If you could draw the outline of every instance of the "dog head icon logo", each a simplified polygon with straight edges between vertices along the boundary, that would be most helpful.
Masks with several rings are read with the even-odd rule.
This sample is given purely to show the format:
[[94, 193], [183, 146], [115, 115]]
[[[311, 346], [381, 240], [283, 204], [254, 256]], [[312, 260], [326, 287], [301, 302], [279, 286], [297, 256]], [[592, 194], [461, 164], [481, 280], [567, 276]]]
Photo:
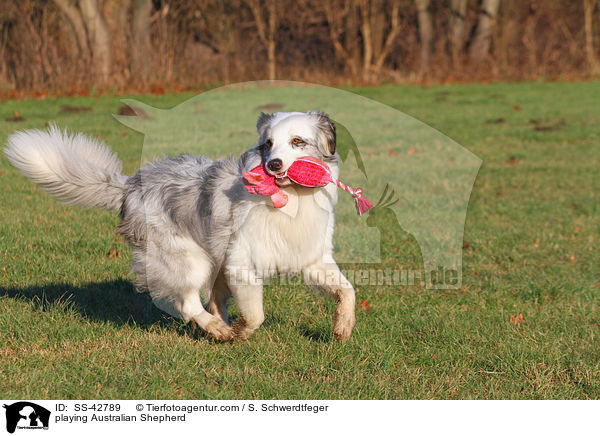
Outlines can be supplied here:
[[14, 433], [17, 428], [34, 429], [47, 429], [49, 424], [50, 411], [34, 403], [22, 401], [8, 405], [2, 405], [6, 410], [6, 428], [9, 433]]

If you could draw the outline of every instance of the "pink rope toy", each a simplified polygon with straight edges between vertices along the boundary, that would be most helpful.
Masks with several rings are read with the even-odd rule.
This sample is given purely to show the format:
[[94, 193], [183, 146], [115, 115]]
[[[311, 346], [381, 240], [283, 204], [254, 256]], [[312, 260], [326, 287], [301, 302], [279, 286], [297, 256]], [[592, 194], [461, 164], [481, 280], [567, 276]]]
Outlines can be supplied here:
[[[358, 214], [361, 215], [373, 207], [372, 203], [362, 196], [362, 188], [354, 189], [336, 179], [331, 175], [331, 171], [327, 164], [315, 158], [307, 156], [297, 159], [288, 169], [286, 173], [280, 176], [282, 178], [286, 176], [296, 184], [307, 187], [318, 187], [333, 183], [353, 196]], [[264, 169], [263, 165], [259, 165], [250, 171], [241, 173], [244, 179], [244, 185], [247, 191], [252, 194], [270, 196], [275, 208], [281, 208], [287, 204], [288, 198], [275, 182], [276, 178], [268, 174]]]

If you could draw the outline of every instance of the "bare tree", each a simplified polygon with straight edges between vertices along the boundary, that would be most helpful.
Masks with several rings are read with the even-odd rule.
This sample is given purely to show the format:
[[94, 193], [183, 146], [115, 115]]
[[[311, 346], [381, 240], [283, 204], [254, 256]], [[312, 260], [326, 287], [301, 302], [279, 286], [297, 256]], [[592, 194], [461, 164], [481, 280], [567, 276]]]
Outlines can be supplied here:
[[131, 60], [131, 71], [133, 76], [145, 83], [149, 80], [150, 65], [149, 61], [151, 53], [150, 25], [150, 21], [152, 10], [152, 0], [132, 0], [132, 33]]
[[[322, 2], [327, 21], [330, 39], [337, 60], [346, 65], [353, 76], [361, 76], [365, 82], [379, 76], [386, 60], [392, 51], [393, 45], [401, 29], [399, 16], [400, 0], [393, 0], [389, 2], [364, 0], [346, 0], [342, 5], [331, 2]], [[362, 42], [361, 46], [357, 45], [358, 40]]]
[[56, 5], [60, 8], [71, 23], [73, 30], [77, 37], [79, 47], [83, 52], [87, 51], [91, 52], [94, 68], [94, 76], [98, 77], [101, 82], [106, 82], [111, 71], [112, 63], [112, 56], [110, 34], [106, 21], [99, 4], [97, 0], [55, 0]]
[[458, 68], [461, 64], [461, 57], [463, 48], [464, 40], [465, 16], [466, 14], [467, 0], [450, 0], [450, 16], [449, 25], [450, 31], [449, 35], [451, 47], [452, 60], [454, 68]]
[[325, 1], [321, 3], [326, 18], [330, 41], [332, 45], [337, 61], [345, 65], [353, 76], [357, 75], [359, 70], [360, 56], [358, 45], [358, 29], [359, 25], [358, 10], [358, 6], [355, 0], [345, 0], [340, 4], [334, 1]]
[[430, 13], [429, 12], [430, 0], [414, 0], [417, 8], [417, 13], [420, 41], [420, 69], [421, 75], [430, 73], [430, 65], [433, 34], [433, 27]]
[[[359, 42], [359, 31], [360, 19], [358, 5], [356, 0], [345, 0], [347, 4], [346, 9], [346, 17], [344, 37], [344, 44], [346, 48], [346, 63], [352, 76], [356, 77], [360, 68], [361, 56], [362, 51]], [[322, 2], [328, 4], [331, 2]], [[331, 22], [329, 18], [327, 22]]]
[[485, 59], [489, 53], [490, 44], [492, 33], [500, 2], [500, 0], [483, 0], [474, 37], [469, 50], [469, 57], [471, 62], [476, 65]]
[[77, 55], [86, 59], [91, 58], [91, 51], [88, 44], [87, 35], [84, 23], [77, 5], [68, 0], [55, 0], [56, 4], [66, 17], [74, 35], [77, 46]]
[[92, 50], [92, 54], [95, 68], [102, 81], [106, 81], [111, 71], [112, 61], [111, 43], [110, 36], [107, 24], [100, 7], [98, 0], [79, 0], [79, 6], [83, 20], [86, 26], [88, 37]]
[[595, 0], [583, 0], [584, 14], [584, 27], [585, 31], [586, 53], [587, 61], [592, 74], [597, 74], [599, 67], [594, 47], [593, 20], [593, 15], [595, 4]]
[[386, 7], [385, 0], [370, 0], [370, 20], [372, 48], [373, 59], [378, 58], [383, 47], [386, 27], [386, 17], [390, 15], [390, 10]]
[[230, 0], [226, 2], [210, 0], [202, 0], [196, 2], [199, 12], [198, 21], [200, 33], [205, 36], [200, 41], [222, 58], [222, 65], [223, 79], [225, 83], [231, 82], [232, 64], [231, 59], [234, 55], [236, 51], [236, 38], [237, 40], [236, 18], [239, 18], [239, 2]]
[[[385, 16], [383, 8], [386, 6], [381, 2], [371, 2], [368, 0], [361, 0], [360, 4], [361, 18], [361, 29], [363, 44], [363, 80], [370, 81], [373, 75], [378, 76], [386, 59], [391, 51], [392, 45], [400, 30], [399, 19], [398, 15], [399, 11], [399, 0], [393, 0], [389, 14], [391, 23], [389, 32], [384, 40], [384, 34], [385, 23], [383, 19]], [[374, 26], [378, 27], [376, 32]]]
[[277, 25], [277, 0], [266, 0], [266, 7], [262, 8], [260, 0], [245, 0], [253, 15], [256, 25], [258, 34], [260, 39], [267, 49], [268, 69], [268, 78], [275, 81], [276, 75], [276, 45], [275, 36]]
[[[339, 83], [340, 80], [376, 83], [383, 78], [399, 81], [426, 75], [428, 79], [480, 77], [481, 68], [461, 69], [466, 59], [474, 66], [490, 64], [485, 73], [495, 78], [518, 79], [535, 76], [554, 77], [600, 74], [600, 0], [501, 0], [472, 0], [106, 0], [0, 0], [0, 94], [33, 88], [52, 91], [110, 85], [120, 89], [152, 81], [156, 88], [203, 86], [225, 82], [254, 79], [260, 74], [271, 79], [281, 77], [283, 71], [291, 79]], [[436, 27], [441, 24], [448, 25], [443, 31]]]

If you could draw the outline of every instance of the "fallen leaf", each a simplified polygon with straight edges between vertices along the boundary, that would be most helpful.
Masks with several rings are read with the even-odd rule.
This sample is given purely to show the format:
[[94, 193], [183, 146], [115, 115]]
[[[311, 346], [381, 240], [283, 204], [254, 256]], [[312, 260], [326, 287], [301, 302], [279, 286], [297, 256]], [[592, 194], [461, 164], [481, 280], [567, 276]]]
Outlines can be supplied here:
[[372, 308], [367, 300], [361, 300], [360, 305], [364, 310], [369, 310]]
[[525, 322], [524, 317], [522, 313], [517, 314], [519, 315], [510, 315], [510, 323], [517, 326], [521, 325]]
[[19, 112], [15, 110], [14, 112], [13, 110], [13, 117], [7, 118], [6, 119], [7, 122], [18, 122], [23, 121], [25, 120]]
[[108, 256], [109, 259], [120, 258], [121, 256], [121, 252], [116, 249], [118, 248], [113, 248], [109, 251]]
[[468, 242], [464, 242], [463, 244], [463, 248], [468, 248], [470, 246]]
[[514, 111], [518, 111], [520, 110], [520, 106], [518, 105], [514, 105], [513, 108]]
[[416, 149], [415, 147], [411, 147], [408, 152], [409, 155], [412, 155], [416, 153]]
[[510, 164], [516, 164], [518, 162], [515, 156], [510, 156], [507, 161]]

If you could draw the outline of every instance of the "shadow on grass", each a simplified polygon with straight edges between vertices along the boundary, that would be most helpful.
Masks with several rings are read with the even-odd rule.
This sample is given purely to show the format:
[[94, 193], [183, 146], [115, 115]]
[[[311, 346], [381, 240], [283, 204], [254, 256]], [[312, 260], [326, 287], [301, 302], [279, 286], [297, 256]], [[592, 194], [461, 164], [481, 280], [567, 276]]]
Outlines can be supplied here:
[[297, 327], [301, 335], [305, 337], [311, 341], [326, 343], [332, 342], [333, 338], [332, 330], [324, 328], [312, 326], [305, 324], [303, 324]]
[[[203, 331], [169, 315], [156, 307], [147, 293], [140, 293], [136, 291], [132, 283], [126, 280], [119, 280], [91, 283], [80, 286], [64, 283], [23, 287], [14, 287], [0, 288], [0, 297], [7, 297], [19, 300], [32, 302], [35, 308], [40, 311], [46, 312], [58, 306], [67, 307], [74, 310], [90, 321], [103, 322], [109, 322], [118, 325], [128, 325], [147, 330], [156, 326], [168, 326], [183, 336], [187, 335], [192, 337], [210, 339]], [[329, 330], [303, 324], [299, 329], [301, 334], [311, 341], [328, 342], [333, 340]], [[279, 317], [271, 315], [264, 322], [264, 326], [279, 324], [283, 322]], [[239, 315], [235, 313], [230, 318], [232, 324]]]
[[[213, 341], [204, 331], [171, 316], [157, 308], [152, 302], [149, 294], [137, 292], [131, 282], [123, 279], [118, 280], [90, 283], [80, 286], [64, 283], [34, 286], [18, 288], [16, 287], [0, 288], [0, 297], [7, 297], [32, 302], [37, 309], [44, 312], [58, 306], [68, 307], [74, 310], [90, 321], [109, 322], [118, 325], [128, 325], [147, 330], [157, 326], [168, 326], [181, 335]], [[269, 315], [263, 325], [267, 326], [282, 323], [281, 319]], [[230, 314], [230, 321], [234, 323], [238, 316]]]
[[89, 320], [115, 323], [119, 325], [133, 325], [143, 328], [158, 324], [170, 324], [178, 322], [154, 306], [149, 295], [137, 292], [132, 284], [126, 280], [118, 280], [86, 284], [81, 286], [75, 286], [71, 284], [61, 283], [20, 288], [10, 287], [0, 289], [0, 297], [4, 296], [31, 301], [40, 310], [45, 311], [56, 305], [64, 305], [72, 308]]

